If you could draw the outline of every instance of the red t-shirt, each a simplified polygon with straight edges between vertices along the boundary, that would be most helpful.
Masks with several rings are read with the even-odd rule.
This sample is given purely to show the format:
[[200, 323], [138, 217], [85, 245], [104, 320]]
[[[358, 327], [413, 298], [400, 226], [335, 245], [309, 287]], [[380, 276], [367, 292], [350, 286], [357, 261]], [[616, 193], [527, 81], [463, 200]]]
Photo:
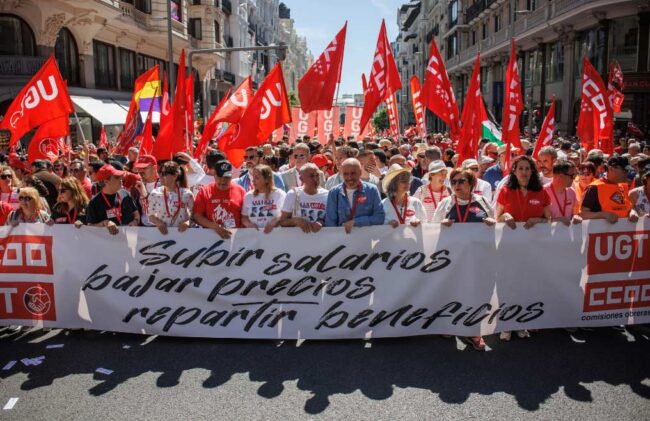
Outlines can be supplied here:
[[504, 211], [512, 215], [516, 222], [526, 222], [529, 218], [536, 217], [543, 217], [545, 207], [551, 204], [550, 198], [545, 190], [536, 192], [529, 189], [525, 197], [520, 189], [510, 190], [504, 185], [497, 199], [497, 203], [504, 206]]
[[210, 221], [220, 223], [226, 228], [241, 228], [241, 211], [245, 194], [245, 190], [240, 186], [232, 182], [229, 190], [219, 190], [214, 183], [211, 184], [202, 186], [195, 199], [193, 211], [195, 213], [201, 214], [208, 218]]

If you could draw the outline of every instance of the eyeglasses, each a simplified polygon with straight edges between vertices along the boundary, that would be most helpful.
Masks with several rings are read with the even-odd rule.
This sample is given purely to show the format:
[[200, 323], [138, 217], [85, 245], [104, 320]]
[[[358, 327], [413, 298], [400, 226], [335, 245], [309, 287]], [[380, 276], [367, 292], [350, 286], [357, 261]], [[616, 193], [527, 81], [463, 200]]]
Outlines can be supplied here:
[[6, 180], [10, 180], [12, 179], [12, 175], [10, 174], [4, 174], [0, 176], [0, 178]]
[[306, 157], [306, 155], [304, 154], [294, 154], [294, 158], [297, 159], [305, 159]]
[[462, 185], [466, 183], [468, 181], [464, 178], [460, 178], [462, 179], [454, 179], [450, 181], [450, 184], [453, 186], [459, 184], [457, 185]]
[[246, 155], [245, 158], [245, 160], [249, 161], [251, 160], [255, 160], [253, 159], [257, 158], [257, 155]]
[[32, 201], [32, 197], [30, 196], [19, 196], [19, 201], [23, 201], [28, 202]]

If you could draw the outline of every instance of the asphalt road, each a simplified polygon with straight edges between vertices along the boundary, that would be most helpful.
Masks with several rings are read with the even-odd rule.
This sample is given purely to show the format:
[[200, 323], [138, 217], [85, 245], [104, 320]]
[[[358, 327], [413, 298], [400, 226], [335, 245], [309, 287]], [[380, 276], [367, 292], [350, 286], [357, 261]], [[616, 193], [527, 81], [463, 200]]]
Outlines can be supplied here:
[[[585, 419], [650, 420], [650, 328], [638, 327], [622, 331], [606, 328], [571, 334], [563, 330], [540, 331], [531, 338], [503, 343], [493, 336], [486, 340], [491, 349], [483, 354], [467, 348], [454, 338], [432, 337], [342, 341], [259, 341], [190, 339], [62, 330], [24, 330], [18, 333], [0, 327], [0, 408], [12, 398], [19, 398], [12, 409], [0, 410], [0, 419], [16, 420], [127, 419], [238, 419], [419, 419]], [[110, 374], [97, 373], [98, 368], [111, 370]], [[3, 370], [10, 361], [17, 361], [13, 367]], [[64, 348], [46, 348], [61, 343]]]

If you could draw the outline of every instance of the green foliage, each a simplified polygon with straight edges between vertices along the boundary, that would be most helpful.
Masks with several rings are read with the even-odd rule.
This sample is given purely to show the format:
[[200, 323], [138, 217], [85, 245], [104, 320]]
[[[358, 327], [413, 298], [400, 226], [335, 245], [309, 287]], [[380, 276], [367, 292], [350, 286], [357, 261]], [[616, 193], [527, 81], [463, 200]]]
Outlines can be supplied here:
[[372, 121], [374, 127], [376, 131], [384, 130], [389, 128], [389, 120], [386, 107], [384, 108], [374, 114]]
[[288, 94], [288, 98], [291, 106], [294, 107], [299, 107], [300, 105], [300, 101], [298, 96], [295, 91], [289, 91]]

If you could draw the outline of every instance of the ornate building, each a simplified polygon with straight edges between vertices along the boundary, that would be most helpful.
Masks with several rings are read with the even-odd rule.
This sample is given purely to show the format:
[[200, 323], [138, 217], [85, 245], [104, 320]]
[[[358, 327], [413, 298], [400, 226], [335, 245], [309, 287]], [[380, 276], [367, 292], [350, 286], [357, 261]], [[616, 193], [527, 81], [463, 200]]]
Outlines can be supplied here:
[[282, 2], [280, 5], [280, 24], [278, 36], [278, 40], [287, 44], [287, 52], [285, 61], [283, 63], [283, 68], [286, 84], [289, 91], [297, 92], [298, 82], [303, 75], [311, 65], [313, 61], [313, 57], [307, 46], [306, 38], [298, 35], [294, 27], [294, 20], [291, 18], [290, 11]]

